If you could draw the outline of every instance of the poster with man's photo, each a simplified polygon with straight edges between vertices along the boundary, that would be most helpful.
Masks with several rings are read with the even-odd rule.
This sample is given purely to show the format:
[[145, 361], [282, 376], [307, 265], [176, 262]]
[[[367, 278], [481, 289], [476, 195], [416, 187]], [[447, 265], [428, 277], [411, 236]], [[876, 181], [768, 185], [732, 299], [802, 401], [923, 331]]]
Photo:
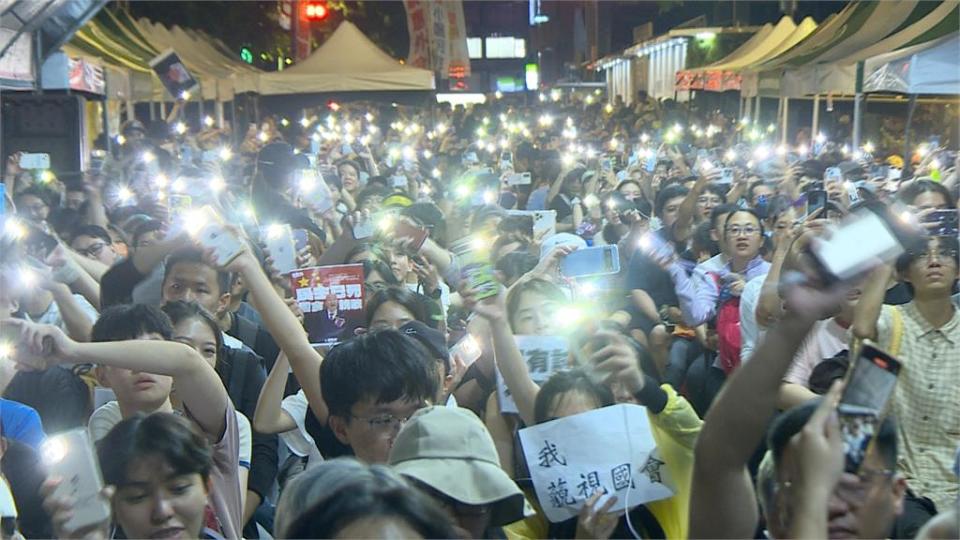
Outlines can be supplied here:
[[294, 271], [289, 275], [294, 297], [304, 314], [304, 322], [311, 344], [318, 345], [332, 346], [354, 335], [354, 331], [363, 324], [363, 266], [359, 264], [348, 264], [307, 268]]
[[170, 49], [153, 58], [149, 63], [165, 88], [175, 99], [185, 99], [199, 87], [199, 83], [191, 74], [174, 50]]

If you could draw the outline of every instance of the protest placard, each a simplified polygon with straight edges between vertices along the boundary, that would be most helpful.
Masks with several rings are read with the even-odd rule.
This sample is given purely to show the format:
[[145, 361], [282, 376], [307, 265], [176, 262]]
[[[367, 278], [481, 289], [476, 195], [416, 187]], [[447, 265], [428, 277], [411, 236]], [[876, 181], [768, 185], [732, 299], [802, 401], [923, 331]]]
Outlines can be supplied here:
[[[526, 363], [532, 380], [539, 385], [547, 381], [552, 374], [568, 367], [568, 344], [566, 338], [559, 336], [547, 336], [519, 335], [514, 337], [518, 347]], [[516, 405], [498, 369], [496, 375], [498, 398], [501, 413], [518, 413]]]
[[308, 268], [295, 270], [289, 275], [294, 297], [304, 314], [304, 322], [311, 344], [318, 345], [333, 345], [352, 335], [354, 330], [363, 324], [363, 266], [359, 264], [349, 264]]
[[199, 84], [173, 49], [168, 49], [156, 57], [150, 60], [149, 64], [156, 74], [166, 90], [176, 99], [188, 100], [191, 94], [199, 88]]
[[658, 452], [645, 407], [629, 404], [619, 404], [521, 429], [519, 435], [524, 454], [540, 504], [551, 522], [560, 522], [577, 516], [585, 501], [599, 490], [617, 496], [617, 501], [610, 511], [616, 512], [648, 502], [671, 497], [675, 491], [665, 462]]

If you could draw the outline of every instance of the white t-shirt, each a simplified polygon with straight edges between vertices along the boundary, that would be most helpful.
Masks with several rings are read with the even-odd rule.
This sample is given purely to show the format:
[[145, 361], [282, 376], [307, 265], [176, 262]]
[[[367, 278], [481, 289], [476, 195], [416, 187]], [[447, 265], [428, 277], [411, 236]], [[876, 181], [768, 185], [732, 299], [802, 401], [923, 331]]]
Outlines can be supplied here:
[[[119, 404], [115, 401], [110, 401], [95, 410], [88, 420], [88, 433], [95, 443], [105, 437], [111, 429], [123, 420]], [[239, 461], [241, 466], [249, 469], [252, 455], [252, 434], [250, 422], [241, 412], [235, 411], [237, 420], [239, 439]]]
[[765, 330], [759, 326], [756, 317], [756, 309], [767, 274], [756, 277], [747, 282], [741, 293], [739, 309], [741, 337], [741, 346], [740, 355], [741, 363], [746, 363], [751, 357], [757, 345], [765, 334]]
[[302, 389], [295, 394], [284, 398], [281, 404], [281, 409], [289, 414], [296, 424], [297, 428], [280, 434], [280, 438], [287, 446], [293, 454], [302, 457], [309, 457], [311, 462], [318, 458], [322, 459], [316, 447], [315, 441], [305, 428], [305, 422], [306, 416], [309, 411], [309, 404]]

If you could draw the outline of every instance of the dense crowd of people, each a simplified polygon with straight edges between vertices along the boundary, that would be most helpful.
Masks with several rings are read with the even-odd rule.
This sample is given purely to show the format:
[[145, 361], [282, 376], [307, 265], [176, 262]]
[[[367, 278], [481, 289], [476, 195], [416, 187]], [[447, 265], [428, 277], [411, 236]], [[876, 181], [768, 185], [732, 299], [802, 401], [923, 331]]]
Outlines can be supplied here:
[[[271, 117], [238, 133], [206, 122], [192, 130], [178, 113], [148, 125], [130, 118], [110, 143], [101, 137], [81, 173], [31, 168], [18, 151], [5, 162], [0, 281], [0, 465], [14, 513], [3, 513], [3, 537], [407, 538], [957, 538], [960, 430], [960, 315], [958, 311], [957, 154], [935, 139], [913, 150], [851, 146], [851, 140], [801, 133], [790, 146], [777, 145], [766, 126], [641, 98], [634, 106], [554, 90], [528, 105], [497, 98], [478, 106], [417, 108], [331, 102], [298, 118]], [[523, 430], [622, 405], [643, 408], [673, 495], [613, 509], [619, 497], [600, 487], [558, 495], [576, 511], [568, 520], [551, 520], [520, 436]], [[863, 347], [875, 347], [899, 362], [895, 388], [852, 468], [837, 408]], [[841, 275], [836, 260], [816, 259], [855, 217], [881, 215], [897, 240]], [[51, 461], [51, 443], [67, 435], [90, 444], [104, 488], [92, 496]], [[563, 342], [559, 355], [531, 359], [519, 344], [532, 335]], [[875, 226], [843, 249], [852, 252], [884, 235]], [[590, 454], [591, 437], [565, 441]], [[623, 446], [642, 435], [625, 430]]]

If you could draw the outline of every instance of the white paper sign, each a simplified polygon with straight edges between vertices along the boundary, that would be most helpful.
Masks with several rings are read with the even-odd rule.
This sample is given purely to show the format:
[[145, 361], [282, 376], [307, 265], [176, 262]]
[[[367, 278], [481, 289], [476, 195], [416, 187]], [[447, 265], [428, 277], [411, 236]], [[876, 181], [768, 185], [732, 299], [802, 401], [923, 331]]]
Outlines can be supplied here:
[[[558, 336], [517, 335], [515, 339], [518, 347], [527, 365], [528, 371], [532, 380], [539, 385], [547, 381], [551, 375], [568, 367], [568, 344], [566, 338]], [[516, 405], [498, 369], [496, 375], [498, 398], [501, 413], [508, 413], [519, 414]]]
[[617, 512], [648, 502], [672, 497], [674, 492], [666, 464], [656, 451], [656, 445], [645, 408], [637, 405], [623, 404], [606, 407], [519, 430], [522, 448], [540, 504], [551, 522], [560, 522], [577, 516], [585, 501], [599, 490], [615, 495], [618, 499], [610, 511]]

